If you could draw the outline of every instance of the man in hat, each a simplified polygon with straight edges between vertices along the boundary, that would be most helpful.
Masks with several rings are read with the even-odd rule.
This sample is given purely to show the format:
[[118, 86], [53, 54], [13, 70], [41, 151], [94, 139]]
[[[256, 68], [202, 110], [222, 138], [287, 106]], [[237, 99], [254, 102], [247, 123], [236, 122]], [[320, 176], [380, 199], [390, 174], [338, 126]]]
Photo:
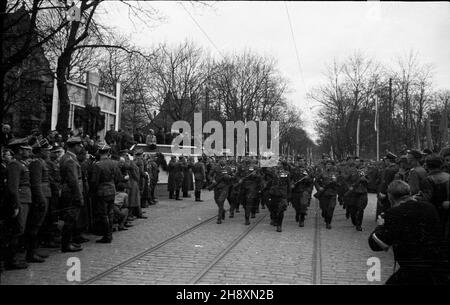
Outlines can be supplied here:
[[423, 155], [420, 151], [416, 150], [408, 150], [407, 155], [408, 164], [410, 169], [407, 179], [409, 185], [411, 190], [411, 194], [414, 195], [418, 194], [422, 189], [425, 180], [427, 176], [427, 172], [426, 171], [421, 164], [421, 160]]
[[390, 207], [390, 203], [387, 196], [387, 190], [388, 186], [395, 178], [395, 176], [400, 169], [396, 163], [397, 156], [390, 152], [388, 152], [385, 157], [386, 166], [383, 171], [381, 175], [381, 182], [378, 191], [377, 216], [378, 215], [386, 211]]
[[109, 154], [110, 146], [103, 142], [98, 144], [99, 161], [93, 164], [92, 173], [90, 181], [90, 187], [95, 199], [94, 201], [103, 226], [103, 237], [96, 243], [112, 243], [112, 233], [114, 210], [114, 203], [116, 191], [115, 187], [122, 179], [119, 168], [117, 163], [109, 158]]
[[441, 150], [440, 154], [443, 159], [444, 163], [443, 166], [446, 172], [449, 173], [450, 173], [450, 147], [446, 147]]
[[14, 153], [14, 158], [7, 164], [7, 184], [8, 196], [11, 206], [11, 214], [9, 220], [11, 226], [15, 228], [15, 230], [9, 244], [6, 255], [5, 261], [6, 265], [6, 269], [23, 269], [28, 267], [27, 263], [18, 260], [17, 256], [19, 243], [19, 239], [24, 235], [26, 227], [27, 220], [32, 202], [32, 197], [30, 185], [30, 176], [27, 159], [30, 157], [32, 147], [28, 145], [28, 138], [23, 138], [21, 139], [12, 139], [9, 144], [9, 146]]
[[114, 124], [110, 124], [110, 130], [107, 131], [105, 135], [105, 140], [108, 145], [112, 145], [113, 143], [117, 144], [118, 140], [118, 134], [116, 130], [115, 132], [115, 126]]
[[181, 191], [184, 178], [184, 170], [187, 165], [184, 157], [180, 156], [176, 162], [175, 162], [173, 170], [174, 180], [175, 200], [182, 200], [180, 197], [180, 193]]
[[169, 161], [168, 168], [168, 185], [169, 199], [174, 199], [175, 185], [174, 174], [174, 170], [176, 162], [176, 156], [171, 156], [171, 160]]
[[43, 223], [48, 209], [49, 198], [51, 197], [51, 191], [49, 181], [49, 170], [47, 164], [52, 147], [45, 138], [38, 141], [33, 145], [33, 153], [36, 157], [29, 164], [31, 190], [32, 196], [32, 201], [28, 218], [27, 235], [27, 249], [26, 260], [29, 262], [33, 262], [42, 263], [47, 256], [35, 251], [39, 247], [38, 234]]
[[64, 225], [62, 229], [61, 248], [62, 252], [75, 252], [83, 250], [78, 244], [73, 243], [73, 233], [79, 213], [80, 207], [84, 205], [83, 192], [83, 185], [81, 167], [78, 161], [77, 156], [83, 148], [81, 137], [72, 137], [67, 140], [67, 150], [60, 160], [60, 168], [62, 189], [61, 196], [61, 207], [63, 211], [61, 216], [64, 222]]
[[197, 162], [194, 164], [193, 169], [195, 181], [195, 201], [199, 202], [203, 201], [200, 199], [201, 195], [201, 190], [206, 182], [206, 169], [205, 165], [203, 161], [204, 158], [199, 158]]
[[12, 138], [11, 129], [10, 125], [6, 124], [2, 124], [2, 128], [0, 136], [0, 147], [4, 147], [8, 145], [8, 144]]
[[446, 228], [448, 225], [449, 218], [450, 196], [449, 184], [450, 180], [450, 175], [446, 172], [442, 170], [443, 161], [441, 157], [436, 155], [432, 155], [426, 158], [425, 164], [428, 171], [429, 171], [423, 191], [423, 199], [429, 202], [435, 206], [439, 215], [441, 225], [441, 229], [443, 236], [446, 232]]
[[51, 193], [51, 197], [49, 198], [49, 202], [47, 216], [42, 229], [48, 233], [44, 237], [44, 241], [47, 247], [54, 248], [59, 247], [56, 242], [57, 236], [60, 236], [60, 232], [57, 228], [56, 224], [58, 217], [60, 195], [62, 189], [61, 185], [60, 164], [60, 160], [64, 153], [64, 149], [60, 146], [53, 146], [50, 152], [49, 158], [47, 161], [47, 165], [49, 173], [49, 182]]
[[145, 163], [143, 157], [143, 149], [139, 148], [135, 150], [133, 161], [138, 168], [139, 172], [139, 180], [138, 182], [139, 186], [140, 198], [140, 202], [141, 208], [146, 208], [147, 206], [146, 197], [144, 193], [144, 189], [146, 177], [145, 173], [146, 171]]

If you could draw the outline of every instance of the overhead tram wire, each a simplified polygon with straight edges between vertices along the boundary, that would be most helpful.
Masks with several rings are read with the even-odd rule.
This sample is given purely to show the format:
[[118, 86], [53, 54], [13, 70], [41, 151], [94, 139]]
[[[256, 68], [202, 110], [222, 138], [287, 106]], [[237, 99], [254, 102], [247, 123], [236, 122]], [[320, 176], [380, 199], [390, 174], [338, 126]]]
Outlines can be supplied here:
[[300, 59], [299, 54], [296, 43], [294, 34], [291, 20], [288, 7], [286, 1], [284, 1], [286, 12], [288, 19], [290, 30], [293, 43], [295, 52], [300, 74], [301, 79], [305, 93], [306, 95], [306, 87], [303, 75]]
[[220, 51], [212, 40], [207, 33], [203, 29], [193, 16], [186, 8], [183, 3], [180, 3], [183, 8], [192, 20], [204, 35], [211, 44], [216, 50], [222, 58], [224, 57]]

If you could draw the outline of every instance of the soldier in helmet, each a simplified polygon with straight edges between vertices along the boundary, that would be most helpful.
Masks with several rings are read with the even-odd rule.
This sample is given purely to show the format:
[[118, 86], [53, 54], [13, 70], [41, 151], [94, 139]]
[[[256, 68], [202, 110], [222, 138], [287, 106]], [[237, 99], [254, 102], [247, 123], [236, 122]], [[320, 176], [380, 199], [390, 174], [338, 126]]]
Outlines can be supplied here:
[[214, 199], [218, 207], [218, 216], [217, 223], [220, 225], [225, 218], [225, 214], [224, 203], [228, 196], [228, 192], [232, 181], [232, 177], [231, 170], [226, 165], [226, 160], [222, 158], [219, 161], [218, 166], [214, 167], [214, 168], [211, 174], [212, 185], [208, 189], [214, 189]]
[[339, 185], [337, 181], [337, 173], [334, 166], [334, 162], [328, 159], [325, 163], [325, 168], [323, 172], [317, 177], [315, 185], [317, 192], [315, 196], [319, 201], [320, 208], [322, 212], [322, 216], [325, 221], [327, 229], [331, 229], [331, 224], [336, 204]]
[[239, 170], [237, 165], [234, 161], [230, 161], [230, 165], [229, 166], [231, 173], [232, 177], [229, 190], [227, 199], [229, 203], [230, 207], [230, 213], [229, 217], [232, 218], [234, 217], [234, 212], [239, 213], [239, 201], [240, 187], [238, 174], [238, 170]]
[[240, 197], [243, 203], [245, 210], [245, 224], [248, 225], [250, 224], [250, 217], [255, 218], [258, 193], [261, 187], [262, 183], [262, 179], [257, 166], [250, 158], [246, 158], [242, 167], [239, 174], [240, 178], [239, 183], [241, 188], [241, 192]]
[[345, 195], [346, 201], [346, 208], [351, 218], [352, 223], [356, 228], [357, 231], [362, 231], [362, 225], [364, 210], [368, 203], [368, 181], [365, 174], [363, 170], [359, 169], [357, 164], [354, 164], [351, 171], [347, 181], [348, 183], [348, 190]]
[[99, 161], [93, 164], [92, 173], [90, 181], [90, 187], [95, 199], [94, 201], [97, 206], [97, 211], [101, 219], [103, 230], [103, 236], [97, 243], [112, 243], [112, 232], [114, 204], [116, 189], [115, 187], [122, 179], [119, 168], [117, 163], [109, 158], [109, 152], [111, 147], [105, 143], [99, 143], [98, 146]]
[[282, 232], [282, 223], [284, 216], [284, 212], [286, 209], [288, 204], [288, 200], [291, 196], [291, 179], [290, 174], [288, 170], [288, 165], [286, 161], [284, 162], [279, 161], [278, 166], [275, 167], [267, 172], [269, 179], [269, 190], [270, 202], [269, 209], [271, 212], [272, 223], [276, 226], [276, 232]]
[[296, 212], [295, 220], [298, 222], [300, 227], [304, 227], [304, 223], [307, 212], [310, 202], [310, 189], [313, 184], [313, 178], [308, 172], [306, 168], [302, 166], [300, 160], [295, 162], [293, 171], [292, 172], [291, 182], [292, 202], [293, 206]]

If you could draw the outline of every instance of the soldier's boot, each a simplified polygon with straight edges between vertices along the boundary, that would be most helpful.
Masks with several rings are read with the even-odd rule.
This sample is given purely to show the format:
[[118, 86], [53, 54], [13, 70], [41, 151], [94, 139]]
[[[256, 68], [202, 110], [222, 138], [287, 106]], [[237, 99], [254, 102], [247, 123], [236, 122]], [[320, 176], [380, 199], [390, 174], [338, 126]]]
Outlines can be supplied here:
[[234, 218], [234, 210], [232, 209], [230, 209], [230, 213], [229, 218]]
[[245, 225], [250, 225], [250, 221], [248, 217], [246, 217], [245, 220]]
[[275, 226], [276, 224], [274, 219], [271, 219], [270, 225]]
[[358, 231], [362, 231], [362, 227], [359, 225], [357, 226], [356, 227], [357, 232]]
[[222, 220], [225, 220], [225, 215], [226, 213], [224, 209], [222, 212]]
[[300, 216], [299, 227], [304, 227], [305, 214], [301, 214]]
[[175, 193], [175, 199], [178, 200], [182, 200], [180, 197], [180, 192], [178, 189]]
[[255, 212], [251, 212], [251, 218], [255, 218], [256, 217]]
[[38, 243], [37, 236], [30, 236], [27, 250], [26, 259], [27, 262], [36, 263], [42, 263], [46, 261], [43, 258], [36, 254], [35, 250], [37, 247]]
[[282, 232], [282, 226], [281, 225], [277, 225], [277, 227], [276, 231], [278, 232]]
[[174, 196], [173, 191], [170, 191], [169, 194], [169, 199], [174, 199]]
[[195, 201], [199, 202], [203, 202], [203, 200], [201, 200], [201, 191], [199, 190], [197, 190], [195, 194], [196, 198]]
[[296, 213], [295, 218], [296, 222], [299, 222], [299, 215], [300, 214]]
[[326, 227], [327, 229], [331, 229], [332, 228], [330, 223], [326, 223]]
[[216, 223], [219, 224], [223, 223], [222, 222], [222, 219], [220, 217], [218, 218]]

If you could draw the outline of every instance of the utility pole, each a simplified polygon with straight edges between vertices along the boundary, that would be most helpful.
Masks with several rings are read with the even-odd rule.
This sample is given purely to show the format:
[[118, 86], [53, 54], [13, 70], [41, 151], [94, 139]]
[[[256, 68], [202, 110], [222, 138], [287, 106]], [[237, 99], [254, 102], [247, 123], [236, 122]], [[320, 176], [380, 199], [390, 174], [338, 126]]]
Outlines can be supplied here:
[[357, 123], [356, 138], [356, 156], [359, 157], [360, 155], [360, 113], [358, 113]]

